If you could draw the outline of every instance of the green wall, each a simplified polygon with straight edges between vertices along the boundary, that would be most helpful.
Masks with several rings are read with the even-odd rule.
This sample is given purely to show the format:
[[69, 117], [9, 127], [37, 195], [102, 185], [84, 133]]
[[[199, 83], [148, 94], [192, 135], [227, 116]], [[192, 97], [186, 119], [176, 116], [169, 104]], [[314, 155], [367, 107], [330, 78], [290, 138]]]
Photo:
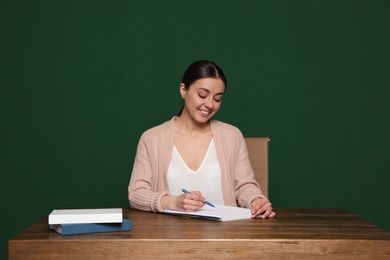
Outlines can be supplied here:
[[180, 108], [179, 83], [185, 68], [197, 59], [212, 59], [224, 69], [229, 81], [229, 87], [217, 119], [239, 126], [245, 136], [267, 136], [271, 137], [270, 156], [270, 198], [275, 207], [343, 207], [385, 229], [390, 231], [389, 185], [390, 105], [390, 1], [343, 0], [325, 1], [156, 1], [58, 1], [0, 0], [0, 133], [1, 209], [0, 258], [7, 255], [7, 240], [57, 207], [128, 207], [127, 188], [139, 136], [146, 129], [169, 119]]

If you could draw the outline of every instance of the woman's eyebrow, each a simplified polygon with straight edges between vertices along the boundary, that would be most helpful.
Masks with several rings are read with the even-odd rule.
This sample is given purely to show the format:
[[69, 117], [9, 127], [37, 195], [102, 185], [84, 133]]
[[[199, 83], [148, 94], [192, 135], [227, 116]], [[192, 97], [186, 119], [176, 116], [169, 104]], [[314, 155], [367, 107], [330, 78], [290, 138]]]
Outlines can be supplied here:
[[196, 90], [202, 90], [208, 92], [209, 93], [211, 92], [207, 89], [205, 88], [201, 88], [201, 87]]

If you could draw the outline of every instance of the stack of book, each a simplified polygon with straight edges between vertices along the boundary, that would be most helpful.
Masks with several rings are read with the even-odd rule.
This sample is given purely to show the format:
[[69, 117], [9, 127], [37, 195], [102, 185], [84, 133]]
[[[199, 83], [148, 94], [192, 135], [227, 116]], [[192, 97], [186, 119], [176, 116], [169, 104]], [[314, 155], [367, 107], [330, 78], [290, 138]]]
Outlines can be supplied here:
[[130, 220], [123, 218], [121, 208], [103, 208], [101, 209], [57, 209], [52, 211], [49, 215], [48, 222], [50, 229], [55, 231], [62, 235], [84, 234], [87, 233], [103, 232], [126, 231], [131, 230], [132, 224]]

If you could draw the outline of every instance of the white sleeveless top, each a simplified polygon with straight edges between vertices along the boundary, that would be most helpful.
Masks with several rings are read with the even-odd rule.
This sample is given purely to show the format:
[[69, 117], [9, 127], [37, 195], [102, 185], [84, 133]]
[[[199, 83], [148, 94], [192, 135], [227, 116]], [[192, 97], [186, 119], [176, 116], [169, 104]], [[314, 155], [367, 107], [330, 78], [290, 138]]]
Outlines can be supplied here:
[[168, 179], [168, 193], [172, 196], [178, 196], [184, 193], [180, 190], [183, 188], [190, 191], [200, 191], [203, 197], [212, 204], [224, 205], [221, 182], [221, 173], [213, 139], [212, 139], [203, 161], [199, 168], [195, 171], [191, 170], [186, 164], [180, 155], [175, 146], [173, 147], [172, 158], [169, 165], [167, 177]]

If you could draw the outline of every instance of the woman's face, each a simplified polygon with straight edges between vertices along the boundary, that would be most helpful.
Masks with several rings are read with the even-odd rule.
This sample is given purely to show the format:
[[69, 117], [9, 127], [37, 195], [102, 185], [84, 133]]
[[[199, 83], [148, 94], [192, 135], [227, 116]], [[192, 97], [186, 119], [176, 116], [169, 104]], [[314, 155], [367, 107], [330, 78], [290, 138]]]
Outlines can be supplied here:
[[188, 114], [192, 119], [199, 123], [205, 123], [219, 110], [225, 89], [224, 83], [221, 79], [217, 78], [202, 78], [192, 83], [187, 90], [183, 84], [180, 85], [180, 92], [185, 101], [183, 112]]

